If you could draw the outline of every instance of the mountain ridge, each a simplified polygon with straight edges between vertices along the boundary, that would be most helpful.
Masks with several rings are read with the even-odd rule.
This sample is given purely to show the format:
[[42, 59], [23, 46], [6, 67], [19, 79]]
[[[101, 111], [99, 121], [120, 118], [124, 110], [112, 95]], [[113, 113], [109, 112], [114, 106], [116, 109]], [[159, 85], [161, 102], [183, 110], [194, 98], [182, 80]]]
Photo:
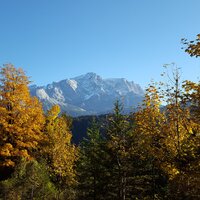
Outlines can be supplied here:
[[110, 78], [104, 79], [100, 76], [93, 72], [89, 72], [89, 73], [71, 78], [62, 80], [57, 82], [53, 82], [44, 86], [40, 86], [34, 85], [30, 86], [30, 91], [32, 96], [36, 96], [43, 104], [44, 109], [48, 110], [52, 105], [57, 104], [60, 106], [62, 111], [68, 114], [73, 116], [90, 115], [96, 115], [110, 112], [113, 107], [113, 103], [117, 100], [123, 101], [124, 106], [126, 110], [134, 107], [143, 100], [144, 92], [140, 85], [128, 80], [124, 78]]

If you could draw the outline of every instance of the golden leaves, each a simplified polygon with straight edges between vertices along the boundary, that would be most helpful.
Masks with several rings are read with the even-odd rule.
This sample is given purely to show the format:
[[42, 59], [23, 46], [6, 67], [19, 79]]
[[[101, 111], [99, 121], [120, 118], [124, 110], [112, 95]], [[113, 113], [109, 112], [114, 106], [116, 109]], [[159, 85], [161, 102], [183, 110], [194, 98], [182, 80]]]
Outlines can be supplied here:
[[46, 141], [43, 147], [42, 148], [43, 154], [48, 158], [51, 170], [52, 173], [56, 176], [60, 177], [60, 179], [67, 179], [69, 184], [74, 184], [75, 182], [75, 178], [74, 163], [77, 159], [77, 155], [75, 146], [71, 144], [71, 139], [72, 135], [70, 131], [69, 130], [69, 123], [66, 117], [64, 116], [59, 116], [60, 109], [59, 106], [55, 105], [48, 112], [46, 118], [45, 135], [46, 133]]
[[[32, 149], [37, 147], [39, 140], [40, 142], [43, 138], [41, 130], [43, 129], [44, 121], [44, 117], [41, 103], [35, 98], [32, 98], [30, 95], [28, 86], [29, 82], [22, 69], [17, 69], [12, 65], [8, 64], [1, 68], [0, 75], [1, 73], [0, 86], [1, 84], [0, 93], [1, 98], [0, 101], [0, 109], [1, 113], [0, 122], [0, 139], [6, 143], [10, 143], [13, 147], [12, 154], [6, 156], [2, 156], [2, 164], [5, 162], [10, 163], [6, 161], [7, 157], [14, 161], [18, 157], [30, 157]], [[7, 150], [9, 151], [8, 145]]]

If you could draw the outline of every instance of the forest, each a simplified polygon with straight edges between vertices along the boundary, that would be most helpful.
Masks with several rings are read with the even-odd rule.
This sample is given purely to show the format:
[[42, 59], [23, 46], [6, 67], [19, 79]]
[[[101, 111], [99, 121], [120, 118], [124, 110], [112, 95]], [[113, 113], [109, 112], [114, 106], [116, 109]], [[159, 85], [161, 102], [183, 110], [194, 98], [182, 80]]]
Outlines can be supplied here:
[[[189, 80], [181, 81], [179, 68], [173, 65], [172, 75], [169, 75], [167, 65], [162, 76], [166, 77], [167, 81], [158, 83], [152, 82], [146, 90], [144, 101], [138, 108], [136, 112], [129, 115], [123, 114], [123, 106], [119, 100], [115, 101], [113, 113], [108, 115], [102, 120], [93, 119], [90, 127], [87, 128], [87, 136], [78, 143], [72, 142], [72, 118], [61, 112], [59, 106], [55, 105], [45, 113], [37, 97], [31, 97], [29, 90], [29, 79], [21, 68], [16, 68], [11, 64], [5, 64], [0, 70], [0, 200], [42, 200], [120, 200], [183, 199], [193, 200], [200, 199], [200, 84]], [[193, 41], [182, 40], [188, 55], [200, 57], [200, 35], [197, 35], [197, 39]]]

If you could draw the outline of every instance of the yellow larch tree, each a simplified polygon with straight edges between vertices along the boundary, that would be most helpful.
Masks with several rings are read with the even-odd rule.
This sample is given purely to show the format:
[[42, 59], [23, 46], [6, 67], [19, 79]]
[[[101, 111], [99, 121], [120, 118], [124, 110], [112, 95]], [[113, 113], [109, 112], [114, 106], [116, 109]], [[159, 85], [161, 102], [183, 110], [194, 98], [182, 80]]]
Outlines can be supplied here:
[[191, 117], [193, 121], [199, 124], [200, 124], [200, 92], [200, 82], [196, 83], [191, 81], [186, 80], [183, 85], [184, 89], [185, 89], [184, 98], [185, 103], [188, 103], [190, 105], [191, 111]]
[[141, 175], [137, 177], [140, 181], [136, 181], [141, 184], [136, 188], [141, 188], [137, 191], [144, 197], [142, 198], [147, 198], [147, 194], [151, 195], [148, 198], [154, 199], [156, 196], [161, 198], [162, 194], [160, 194], [161, 189], [155, 182], [164, 182], [165, 178], [164, 168], [165, 156], [165, 151], [166, 147], [164, 144], [165, 136], [162, 131], [163, 125], [165, 122], [165, 117], [164, 113], [160, 110], [161, 102], [160, 95], [156, 86], [153, 82], [146, 90], [146, 94], [143, 103], [138, 112], [135, 113], [134, 117], [135, 121], [135, 125], [134, 132], [138, 139], [138, 144], [134, 147], [136, 148], [141, 161], [143, 163], [140, 170], [141, 171]]
[[185, 48], [185, 52], [186, 52], [191, 56], [199, 57], [200, 55], [200, 34], [198, 34], [195, 40], [189, 41], [186, 39], [182, 39], [182, 43], [187, 46]]
[[[191, 105], [195, 102], [187, 102], [187, 100], [190, 84], [186, 80], [185, 91], [180, 80], [180, 76], [179, 69], [176, 67], [173, 71], [173, 76], [171, 79], [171, 87], [169, 84], [165, 93], [167, 104], [165, 111], [166, 117], [166, 121], [164, 131], [167, 134], [166, 143], [168, 145], [168, 149], [171, 155], [174, 160], [173, 162], [177, 161], [177, 168], [180, 174], [183, 167], [182, 162], [186, 154], [185, 149], [192, 151], [194, 133], [199, 130], [198, 124], [194, 121], [198, 121], [192, 117], [191, 112]], [[196, 99], [193, 96], [192, 99]]]
[[171, 78], [168, 74], [169, 81], [167, 87], [163, 94], [167, 103], [165, 110], [166, 121], [163, 127], [163, 132], [165, 136], [164, 144], [167, 147], [165, 153], [166, 162], [165, 163], [165, 169], [169, 176], [169, 184], [170, 198], [177, 198], [186, 199], [194, 195], [190, 191], [191, 187], [198, 187], [196, 180], [197, 175], [198, 177], [199, 165], [199, 135], [200, 127], [198, 123], [198, 118], [195, 119], [193, 116], [196, 113], [193, 104], [198, 107], [198, 98], [199, 100], [198, 88], [190, 82], [186, 81], [185, 87], [183, 89], [180, 75], [179, 68], [172, 69], [172, 74]]
[[71, 142], [72, 135], [70, 131], [70, 120], [64, 115], [59, 116], [60, 110], [60, 106], [54, 105], [48, 112], [46, 118], [45, 135], [46, 133], [46, 142], [42, 148], [43, 153], [46, 159], [53, 182], [55, 183], [67, 193], [71, 193], [76, 182], [75, 177], [75, 171], [74, 166], [77, 159], [77, 150], [75, 146]]
[[0, 68], [0, 166], [9, 167], [14, 166], [21, 156], [22, 157], [30, 159], [32, 156], [32, 151], [37, 148], [38, 142], [42, 140], [43, 136], [41, 131], [45, 122], [41, 103], [39, 103], [38, 99], [30, 96], [28, 85], [30, 82], [24, 72], [21, 68], [17, 69], [11, 64], [7, 64]]
[[152, 83], [146, 91], [146, 93], [145, 98], [142, 106], [138, 112], [136, 112], [135, 117], [135, 131], [140, 135], [140, 139], [139, 140], [140, 146], [145, 146], [144, 150], [144, 154], [146, 154], [147, 153], [157, 157], [157, 159], [159, 159], [163, 157], [163, 155], [160, 146], [161, 148], [161, 141], [163, 142], [164, 135], [162, 133], [162, 127], [165, 121], [165, 117], [163, 113], [160, 109], [161, 102], [158, 90], [154, 84], [153, 85]]

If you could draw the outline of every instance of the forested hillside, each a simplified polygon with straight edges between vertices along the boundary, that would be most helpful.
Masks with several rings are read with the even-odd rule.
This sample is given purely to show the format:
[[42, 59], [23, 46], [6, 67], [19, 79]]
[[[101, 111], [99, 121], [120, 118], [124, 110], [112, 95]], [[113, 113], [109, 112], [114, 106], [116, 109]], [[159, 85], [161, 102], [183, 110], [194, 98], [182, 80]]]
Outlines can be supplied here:
[[[167, 72], [162, 75], [169, 78], [167, 82], [161, 83], [151, 83], [146, 90], [144, 101], [135, 113], [128, 116], [123, 114], [123, 106], [118, 100], [114, 105], [113, 115], [94, 117], [77, 118], [72, 125], [72, 119], [65, 114], [60, 112], [59, 106], [55, 105], [45, 114], [40, 103], [36, 97], [31, 97], [28, 86], [29, 81], [22, 69], [18, 69], [10, 64], [1, 67], [0, 88], [0, 199], [5, 200], [17, 199], [24, 200], [30, 199], [63, 200], [105, 200], [168, 199], [200, 199], [200, 83], [195, 83], [188, 80], [181, 83], [179, 69], [175, 66], [172, 72], [172, 76]], [[186, 52], [199, 57], [199, 38], [195, 43], [185, 42], [187, 46]], [[87, 130], [87, 135], [81, 135], [85, 130]], [[164, 109], [160, 109], [162, 104], [166, 105]], [[71, 130], [73, 126], [73, 133], [73, 143]], [[83, 121], [81, 127], [79, 121]]]

